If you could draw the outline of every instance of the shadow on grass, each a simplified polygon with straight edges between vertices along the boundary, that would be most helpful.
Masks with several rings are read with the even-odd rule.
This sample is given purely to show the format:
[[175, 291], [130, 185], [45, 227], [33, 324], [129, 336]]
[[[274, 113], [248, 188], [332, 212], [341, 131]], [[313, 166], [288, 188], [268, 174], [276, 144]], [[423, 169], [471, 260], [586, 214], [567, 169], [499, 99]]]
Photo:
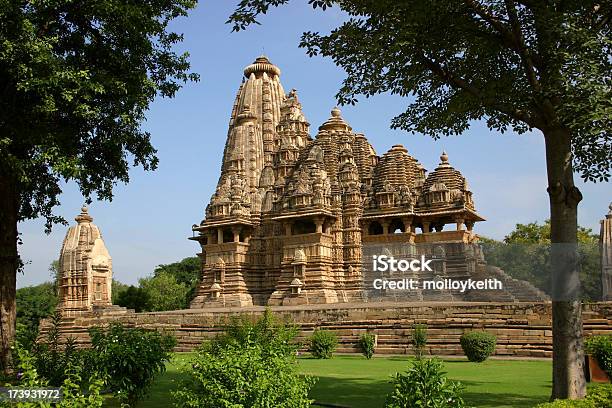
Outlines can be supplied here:
[[493, 391], [489, 392], [484, 392], [474, 391], [474, 389], [484, 385], [488, 386], [503, 385], [503, 382], [489, 381], [484, 382], [470, 381], [460, 381], [465, 388], [463, 396], [468, 405], [478, 407], [494, 407], [531, 408], [540, 403], [549, 401], [544, 397], [531, 395], [527, 395], [519, 393], [501, 393]]
[[548, 401], [539, 397], [527, 396], [519, 394], [503, 393], [493, 393], [471, 392], [470, 393], [468, 388], [463, 394], [465, 401], [471, 406], [493, 408], [503, 407], [522, 408], [531, 408], [540, 403]]
[[[173, 370], [169, 370], [164, 373], [156, 377], [149, 391], [143, 399], [136, 404], [138, 408], [142, 407], [151, 408], [167, 408], [173, 406], [173, 399], [171, 392], [176, 390], [181, 380], [185, 378], [185, 374]], [[117, 399], [113, 397], [108, 397], [104, 404], [104, 408], [119, 408], [120, 405]]]
[[319, 376], [317, 382], [311, 391], [310, 396], [318, 402], [344, 405], [353, 408], [369, 408], [384, 407], [385, 396], [391, 391], [392, 385], [387, 381], [374, 381], [370, 378], [355, 378], [347, 379], [343, 378]]
[[[374, 381], [370, 378], [358, 378], [350, 379], [334, 377], [320, 377], [312, 390], [310, 395], [316, 402], [336, 404], [354, 408], [382, 408], [387, 394], [392, 391], [393, 385], [388, 381]], [[546, 402], [547, 398], [537, 396], [521, 394], [519, 389], [516, 393], [501, 393], [493, 391], [489, 392], [473, 391], [480, 387], [490, 385], [503, 384], [494, 382], [460, 381], [466, 388], [462, 395], [469, 406], [492, 408], [505, 407], [530, 408], [539, 403]]]

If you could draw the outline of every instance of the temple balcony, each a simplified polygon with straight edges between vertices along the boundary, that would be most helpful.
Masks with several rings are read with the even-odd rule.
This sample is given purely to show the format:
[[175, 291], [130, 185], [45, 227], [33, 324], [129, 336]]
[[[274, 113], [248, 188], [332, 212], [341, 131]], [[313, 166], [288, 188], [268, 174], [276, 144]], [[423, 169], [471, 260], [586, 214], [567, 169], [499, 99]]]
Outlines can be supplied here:
[[213, 244], [206, 245], [206, 256], [205, 265], [207, 266], [214, 265], [220, 257], [227, 265], [247, 262], [247, 257], [250, 244], [239, 242], [227, 242], [229, 243]]
[[409, 232], [407, 233], [395, 233], [391, 234], [369, 235], [362, 235], [362, 244], [387, 243], [414, 243], [416, 234]]
[[415, 243], [425, 243], [448, 242], [473, 243], [477, 240], [477, 236], [470, 231], [464, 230], [451, 230], [447, 231], [432, 232], [417, 234], [414, 240]]
[[333, 235], [329, 234], [321, 233], [311, 233], [307, 234], [302, 234], [287, 236], [282, 237], [284, 247], [295, 245], [310, 245], [314, 244], [333, 245]]

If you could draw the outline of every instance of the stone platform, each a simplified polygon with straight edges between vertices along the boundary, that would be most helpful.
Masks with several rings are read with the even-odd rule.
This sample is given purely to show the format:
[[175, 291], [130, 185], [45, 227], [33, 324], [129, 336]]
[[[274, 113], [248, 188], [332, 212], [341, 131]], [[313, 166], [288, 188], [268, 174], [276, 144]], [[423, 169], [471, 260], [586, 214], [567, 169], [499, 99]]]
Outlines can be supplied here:
[[[421, 303], [381, 302], [271, 307], [275, 315], [295, 322], [300, 328], [299, 340], [305, 341], [315, 328], [324, 328], [335, 332], [339, 339], [338, 353], [359, 352], [358, 341], [363, 332], [372, 332], [378, 335], [378, 347], [376, 352], [380, 354], [411, 354], [410, 337], [414, 323], [423, 323], [428, 325], [427, 353], [435, 355], [463, 355], [458, 339], [464, 332], [474, 330], [485, 330], [497, 336], [496, 356], [535, 357], [552, 357], [551, 303], [513, 303], [439, 302]], [[86, 346], [89, 342], [87, 328], [96, 325], [105, 325], [112, 321], [120, 321], [127, 325], [167, 331], [176, 334], [178, 343], [175, 351], [191, 351], [204, 341], [223, 331], [224, 324], [232, 315], [245, 314], [255, 318], [264, 312], [265, 307], [221, 308], [193, 309], [163, 312], [137, 313], [114, 305], [113, 307], [63, 319], [61, 330], [63, 337], [74, 337], [79, 345]], [[592, 335], [612, 334], [612, 301], [584, 304], [583, 315], [585, 336]], [[41, 335], [48, 331], [48, 320], [41, 324]]]

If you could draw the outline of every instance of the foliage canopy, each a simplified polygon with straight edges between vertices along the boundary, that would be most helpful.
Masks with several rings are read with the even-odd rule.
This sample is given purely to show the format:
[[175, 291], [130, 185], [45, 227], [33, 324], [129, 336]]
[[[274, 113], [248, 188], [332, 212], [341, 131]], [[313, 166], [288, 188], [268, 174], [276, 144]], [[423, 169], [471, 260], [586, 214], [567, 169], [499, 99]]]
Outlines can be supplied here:
[[0, 101], [0, 174], [9, 175], [18, 195], [19, 220], [45, 216], [48, 226], [63, 219], [52, 214], [52, 208], [59, 203], [58, 196], [61, 192], [61, 180], [75, 180], [85, 197], [90, 197], [95, 192], [100, 199], [111, 199], [114, 183], [129, 181], [128, 170], [130, 162], [147, 170], [156, 168], [155, 149], [151, 146], [149, 133], [139, 128], [149, 105], [156, 96], [173, 97], [183, 82], [198, 79], [197, 75], [189, 72], [188, 53], [178, 54], [172, 48], [182, 40], [182, 35], [169, 30], [170, 21], [185, 15], [197, 4], [195, 0], [166, 0], [132, 3], [113, 0], [99, 0], [83, 2], [64, 0], [50, 2], [45, 0], [23, 1], [0, 0], [0, 87], [3, 91]]
[[[612, 132], [612, 43], [610, 20], [612, 4], [595, 0], [579, 0], [556, 2], [525, 0], [496, 1], [487, 0], [308, 0], [314, 8], [338, 6], [349, 18], [327, 35], [316, 32], [304, 32], [300, 44], [310, 56], [319, 55], [329, 57], [347, 73], [337, 98], [341, 104], [355, 104], [359, 95], [367, 97], [384, 92], [413, 97], [405, 112], [392, 119], [392, 127], [433, 136], [460, 134], [475, 120], [485, 119], [490, 128], [505, 131], [510, 128], [520, 133], [535, 128], [545, 131], [558, 127], [570, 128], [575, 169], [588, 181], [608, 180], [611, 172]], [[234, 31], [244, 30], [272, 7], [287, 4], [291, 0], [242, 0], [228, 20]]]

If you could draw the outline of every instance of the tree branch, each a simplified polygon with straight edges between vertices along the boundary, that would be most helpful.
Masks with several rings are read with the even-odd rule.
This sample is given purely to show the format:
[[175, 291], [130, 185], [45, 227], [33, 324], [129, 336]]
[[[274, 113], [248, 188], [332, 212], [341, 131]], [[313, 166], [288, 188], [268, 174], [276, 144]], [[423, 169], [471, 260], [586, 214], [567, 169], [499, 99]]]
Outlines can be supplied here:
[[533, 61], [531, 57], [531, 52], [526, 45], [524, 39], [514, 2], [513, 0], [505, 0], [506, 7], [511, 25], [514, 38], [517, 45], [517, 50], [522, 60], [527, 78], [531, 86], [539, 93], [541, 92], [542, 88], [537, 77]]
[[498, 101], [494, 98], [488, 97], [477, 87], [469, 83], [461, 77], [456, 75], [432, 59], [425, 56], [423, 50], [419, 50], [419, 57], [422, 63], [443, 81], [453, 87], [464, 90], [479, 100], [485, 105], [511, 117], [516, 120], [521, 121], [532, 127], [538, 128], [539, 123], [536, 119], [531, 117], [528, 113]]
[[474, 0], [464, 0], [464, 3], [474, 11], [478, 15], [496, 29], [500, 34], [508, 39], [513, 40], [512, 34], [510, 30], [506, 27], [498, 17], [493, 14], [479, 3]]
[[[498, 16], [495, 15], [483, 6], [478, 1], [472, 0], [463, 0], [466, 5], [470, 8], [481, 18], [488, 23], [500, 34], [504, 45], [520, 54], [521, 52], [521, 44], [517, 40], [511, 28], [507, 27]], [[532, 52], [530, 54], [532, 62], [535, 66], [540, 67], [541, 59], [536, 53]]]

